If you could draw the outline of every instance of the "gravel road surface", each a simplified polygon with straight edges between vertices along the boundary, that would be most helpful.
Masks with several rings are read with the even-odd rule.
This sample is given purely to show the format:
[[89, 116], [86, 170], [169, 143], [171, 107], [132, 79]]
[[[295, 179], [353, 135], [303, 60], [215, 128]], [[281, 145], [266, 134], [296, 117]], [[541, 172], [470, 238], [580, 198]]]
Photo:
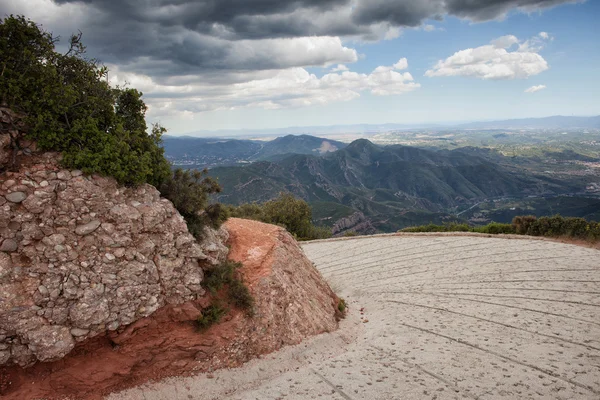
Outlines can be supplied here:
[[112, 399], [383, 399], [600, 399], [600, 251], [551, 241], [444, 235], [405, 235], [311, 242], [303, 245], [304, 250], [338, 294], [347, 300], [350, 312], [338, 331], [311, 338], [300, 344], [250, 362], [238, 369], [223, 370], [188, 378], [177, 378], [143, 386], [111, 396]]

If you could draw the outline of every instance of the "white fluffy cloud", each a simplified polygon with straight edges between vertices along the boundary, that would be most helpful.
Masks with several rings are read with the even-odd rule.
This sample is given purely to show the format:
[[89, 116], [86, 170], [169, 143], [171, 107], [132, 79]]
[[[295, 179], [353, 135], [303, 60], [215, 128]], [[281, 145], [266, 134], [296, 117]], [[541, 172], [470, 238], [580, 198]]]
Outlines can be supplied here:
[[464, 76], [490, 80], [513, 79], [521, 79], [536, 75], [548, 69], [548, 62], [538, 53], [541, 49], [543, 37], [540, 35], [521, 43], [513, 34], [494, 39], [491, 44], [459, 51], [444, 60], [438, 61], [434, 67], [426, 71], [425, 75], [429, 77], [444, 76]]
[[536, 85], [528, 88], [523, 92], [528, 93], [534, 93], [538, 91], [542, 90], [546, 88], [546, 85]]
[[346, 65], [342, 64], [338, 64], [337, 66], [332, 68], [331, 71], [332, 72], [337, 72], [348, 71], [349, 69]]
[[[403, 94], [419, 88], [420, 84], [416, 83], [410, 73], [397, 71], [408, 67], [407, 59], [403, 58], [391, 66], [379, 66], [368, 74], [353, 72], [339, 65], [320, 78], [301, 67], [249, 73], [245, 79], [238, 77], [224, 77], [222, 82], [200, 76], [178, 81], [170, 81], [158, 82], [149, 76], [120, 71], [114, 66], [110, 76], [112, 83], [121, 84], [127, 82], [150, 95], [146, 99], [149, 106], [149, 117], [153, 118], [169, 116], [189, 117], [198, 112], [246, 107], [255, 107], [271, 109], [317, 105], [350, 100], [360, 97], [364, 91], [379, 96]], [[239, 83], [231, 84], [232, 79], [238, 79]]]
[[401, 70], [407, 69], [408, 67], [408, 63], [406, 58], [401, 58], [398, 62], [393, 65], [394, 69]]

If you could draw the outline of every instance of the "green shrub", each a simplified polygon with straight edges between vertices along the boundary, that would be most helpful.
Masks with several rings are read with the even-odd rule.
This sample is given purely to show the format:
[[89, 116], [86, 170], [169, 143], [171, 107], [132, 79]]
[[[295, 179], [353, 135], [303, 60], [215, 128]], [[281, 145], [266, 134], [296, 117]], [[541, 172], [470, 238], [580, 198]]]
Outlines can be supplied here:
[[242, 281], [238, 279], [234, 279], [229, 283], [228, 290], [228, 297], [236, 307], [243, 309], [250, 310], [254, 304], [254, 300], [248, 288]]
[[310, 237], [313, 229], [312, 220], [312, 211], [309, 205], [305, 201], [295, 198], [291, 193], [281, 193], [278, 198], [267, 202], [263, 206], [265, 222], [284, 226], [287, 230], [298, 238], [306, 238]]
[[254, 203], [249, 203], [238, 206], [229, 206], [228, 210], [231, 217], [241, 218], [254, 220], [261, 221], [265, 222], [264, 210], [262, 206], [258, 204]]
[[535, 236], [558, 237], [565, 237], [593, 241], [600, 240], [600, 223], [596, 222], [589, 222], [582, 218], [569, 217], [565, 218], [558, 215], [548, 217], [522, 216], [515, 216], [511, 224], [505, 224], [493, 222], [485, 226], [471, 227], [465, 224], [454, 224], [436, 225], [432, 224], [405, 228], [401, 232], [441, 232], [464, 231], [494, 234], [515, 234]]
[[312, 226], [309, 236], [306, 238], [301, 239], [304, 240], [308, 240], [327, 239], [332, 237], [332, 232], [331, 228], [323, 226]]
[[[62, 152], [64, 167], [80, 169], [86, 173], [97, 173], [114, 177], [120, 184], [131, 185], [149, 183], [158, 187], [163, 196], [171, 200], [187, 222], [190, 232], [197, 238], [201, 237], [205, 224], [217, 228], [227, 219], [227, 211], [220, 204], [208, 205], [208, 195], [221, 191], [219, 185], [207, 176], [205, 172], [176, 170], [173, 174], [160, 143], [167, 129], [154, 124], [148, 133], [145, 117], [147, 107], [142, 99], [142, 93], [132, 88], [111, 87], [107, 81], [108, 69], [95, 60], [85, 59], [85, 47], [82, 43], [81, 34], [70, 37], [69, 50], [64, 55], [55, 51], [56, 38], [22, 16], [11, 15], [0, 21], [0, 103], [12, 109], [24, 123], [30, 138], [36, 141], [40, 149]], [[19, 139], [9, 132], [13, 149], [19, 149]]]
[[344, 299], [340, 298], [338, 301], [338, 303], [337, 308], [340, 313], [344, 313], [345, 312], [347, 307]]
[[[145, 119], [146, 106], [141, 98], [142, 93], [132, 88], [112, 88], [107, 81], [108, 70], [96, 60], [85, 58], [85, 47], [81, 41], [81, 34], [70, 37], [68, 53], [60, 54], [54, 50], [58, 40], [31, 21], [19, 16], [11, 15], [0, 21], [0, 101], [21, 116], [31, 139], [35, 140], [40, 149], [63, 152], [63, 162], [66, 167], [80, 169], [87, 173], [98, 173], [114, 177], [122, 184], [133, 185], [146, 182], [157, 185], [169, 176], [170, 168], [160, 145], [164, 129], [156, 124], [148, 135]], [[13, 148], [19, 148], [18, 139], [10, 137]]]
[[466, 232], [471, 231], [472, 228], [468, 225], [463, 223], [461, 224], [452, 222], [442, 225], [438, 225], [431, 223], [426, 225], [416, 226], [405, 228], [400, 231], [402, 232], [462, 232]]
[[[543, 217], [537, 218], [531, 216], [527, 217], [515, 217], [513, 220], [513, 225], [518, 232], [533, 236], [560, 237], [567, 237], [584, 240], [595, 241], [600, 239], [600, 224], [597, 222], [589, 222], [582, 218], [568, 217], [566, 218], [559, 215], [548, 217]], [[526, 222], [522, 218], [527, 218]]]
[[165, 181], [158, 187], [162, 195], [172, 201], [174, 206], [186, 220], [189, 230], [196, 238], [200, 239], [203, 234], [204, 227], [207, 225], [217, 228], [227, 217], [227, 210], [219, 205], [208, 205], [209, 195], [220, 192], [221, 188], [216, 181], [207, 176], [208, 172], [206, 169], [202, 171], [177, 169], [170, 178]]
[[358, 236], [358, 233], [354, 231], [348, 231], [343, 234], [344, 237], [353, 237]]
[[205, 271], [204, 285], [213, 295], [217, 292], [225, 285], [229, 284], [235, 277], [236, 272], [243, 264], [229, 260], [226, 261], [210, 268]]
[[218, 265], [212, 267], [205, 272], [204, 286], [214, 295], [225, 286], [227, 286], [227, 292], [229, 300], [237, 307], [248, 310], [252, 308], [254, 301], [247, 287], [241, 279], [237, 271], [242, 265], [241, 263], [228, 260]]
[[212, 304], [201, 311], [202, 314], [197, 318], [196, 322], [196, 326], [199, 331], [203, 331], [207, 329], [211, 326], [220, 321], [221, 317], [226, 314], [227, 310], [223, 308], [217, 304]]
[[284, 227], [299, 240], [309, 240], [330, 238], [332, 233], [330, 228], [314, 226], [312, 222], [312, 210], [307, 202], [301, 199], [295, 198], [291, 193], [280, 193], [279, 197], [269, 201], [261, 205], [256, 203], [248, 204], [244, 204], [237, 207], [230, 206], [228, 210], [230, 216], [234, 217], [257, 220], [262, 222], [274, 224]]
[[229, 218], [229, 209], [220, 203], [215, 203], [208, 206], [205, 211], [205, 215], [211, 226], [215, 229], [220, 228], [223, 223]]
[[515, 229], [512, 224], [506, 224], [493, 222], [481, 227], [476, 227], [472, 229], [475, 232], [493, 234], [515, 234]]
[[523, 234], [528, 234], [531, 226], [535, 222], [537, 218], [532, 215], [527, 216], [515, 216], [512, 221], [512, 224], [515, 230], [515, 233], [525, 235]]

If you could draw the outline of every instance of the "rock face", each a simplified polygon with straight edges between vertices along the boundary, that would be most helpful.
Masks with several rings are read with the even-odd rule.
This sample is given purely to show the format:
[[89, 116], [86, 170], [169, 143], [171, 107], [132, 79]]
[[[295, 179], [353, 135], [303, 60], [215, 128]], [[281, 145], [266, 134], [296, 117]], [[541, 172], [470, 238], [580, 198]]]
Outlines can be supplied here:
[[64, 357], [80, 342], [108, 331], [113, 331], [148, 316], [166, 304], [177, 304], [192, 300], [204, 294], [201, 284], [203, 278], [202, 265], [215, 264], [225, 259], [228, 250], [223, 243], [227, 238], [226, 232], [207, 231], [207, 240], [199, 244], [188, 232], [185, 222], [169, 201], [160, 198], [157, 189], [146, 184], [137, 188], [122, 188], [111, 178], [84, 175], [79, 171], [67, 171], [58, 167], [58, 154], [45, 153], [21, 158], [18, 172], [0, 172], [0, 365], [13, 363], [25, 367], [39, 361], [50, 361]]
[[355, 212], [355, 213], [347, 217], [342, 218], [337, 221], [332, 228], [332, 232], [334, 236], [340, 236], [347, 232], [351, 231], [362, 234], [372, 234], [376, 232], [376, 229], [373, 225], [370, 219], [366, 218], [364, 214], [360, 212]]
[[[168, 376], [179, 375], [237, 366], [259, 355], [274, 351], [285, 345], [295, 344], [308, 336], [338, 329], [337, 298], [292, 237], [282, 228], [254, 221], [231, 219], [224, 225], [229, 233], [230, 258], [244, 263], [241, 272], [255, 300], [252, 316], [231, 306], [229, 312], [220, 323], [203, 332], [198, 332], [192, 323], [211, 301], [210, 296], [178, 305], [170, 304], [160, 309], [150, 316], [139, 320], [125, 328], [76, 344], [75, 350], [58, 362], [38, 363], [30, 369], [10, 368], [4, 370], [5, 380], [13, 383], [3, 393], [3, 399], [11, 400], [35, 398], [99, 398], [110, 392]], [[47, 335], [43, 340], [59, 342], [68, 336], [63, 330], [53, 336]], [[70, 330], [72, 336], [85, 335], [85, 332]]]

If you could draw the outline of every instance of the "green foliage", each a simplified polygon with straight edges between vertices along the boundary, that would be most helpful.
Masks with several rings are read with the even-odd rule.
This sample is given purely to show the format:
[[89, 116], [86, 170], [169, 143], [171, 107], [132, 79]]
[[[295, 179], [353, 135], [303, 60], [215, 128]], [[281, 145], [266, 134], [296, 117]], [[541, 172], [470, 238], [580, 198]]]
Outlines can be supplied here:
[[243, 264], [229, 260], [226, 261], [216, 266], [212, 267], [205, 272], [204, 285], [214, 296], [223, 286], [229, 284], [235, 277], [235, 273]]
[[536, 217], [531, 215], [527, 216], [515, 216], [512, 221], [512, 225], [514, 226], [516, 233], [524, 235], [528, 234], [529, 229], [532, 223], [536, 222]]
[[592, 241], [596, 241], [600, 240], [600, 223], [596, 222], [589, 222], [582, 218], [568, 217], [566, 218], [559, 215], [537, 218], [534, 216], [518, 216], [513, 219], [512, 224], [505, 224], [493, 222], [487, 225], [478, 227], [472, 227], [466, 224], [452, 224], [438, 225], [432, 224], [405, 228], [400, 232], [475, 232], [493, 234], [516, 234], [534, 236], [559, 237], [564, 237]]
[[212, 304], [201, 311], [203, 313], [196, 319], [196, 326], [199, 331], [203, 331], [207, 329], [214, 324], [220, 321], [221, 317], [226, 314], [227, 310], [223, 308], [217, 304]]
[[255, 220], [260, 221], [265, 221], [264, 209], [261, 205], [254, 203], [248, 203], [238, 206], [229, 206], [229, 213], [231, 217]]
[[348, 231], [343, 234], [344, 237], [353, 237], [358, 236], [358, 233], [354, 231]]
[[146, 182], [157, 185], [167, 179], [170, 173], [170, 166], [163, 154], [161, 138], [166, 130], [157, 124], [148, 135], [145, 119], [146, 106], [143, 101], [141, 92], [130, 88], [112, 88], [107, 81], [108, 70], [96, 60], [85, 58], [85, 48], [81, 40], [81, 34], [71, 36], [68, 50], [64, 55], [55, 51], [56, 38], [22, 16], [10, 15], [0, 22], [0, 102], [4, 104], [23, 117], [30, 137], [35, 140], [41, 149], [59, 151], [64, 155], [63, 162], [66, 167], [80, 169], [87, 173], [97, 173], [113, 176], [122, 184], [133, 185]]
[[340, 313], [344, 313], [345, 312], [347, 307], [344, 299], [340, 298], [338, 301], [338, 303], [337, 308]]
[[449, 223], [441, 225], [431, 224], [409, 227], [401, 230], [401, 232], [468, 232], [472, 229], [468, 224]]
[[228, 297], [233, 304], [237, 307], [243, 309], [250, 310], [254, 304], [254, 300], [248, 288], [242, 281], [238, 279], [234, 279], [229, 283], [228, 290]]
[[291, 193], [280, 193], [279, 197], [273, 200], [268, 201], [263, 205], [264, 215], [266, 222], [283, 226], [291, 233], [300, 238], [307, 238], [311, 236], [312, 222], [312, 211], [309, 205], [305, 201], [295, 198]]
[[568, 217], [566, 218], [558, 215], [536, 218], [532, 216], [520, 217], [513, 218], [513, 224], [518, 233], [534, 236], [559, 237], [566, 237], [591, 241], [596, 241], [600, 240], [600, 223], [593, 221], [589, 222], [582, 218]]
[[278, 198], [269, 201], [261, 205], [255, 203], [249, 204], [244, 204], [237, 207], [230, 206], [228, 210], [231, 216], [240, 218], [251, 219], [278, 225], [283, 226], [299, 240], [329, 239], [332, 235], [330, 228], [314, 226], [312, 222], [312, 210], [308, 203], [301, 199], [295, 198], [291, 193], [280, 193]]
[[237, 271], [242, 265], [241, 263], [228, 260], [207, 270], [205, 273], [204, 286], [214, 295], [225, 286], [227, 286], [227, 292], [229, 300], [237, 307], [248, 310], [252, 308], [254, 301], [247, 287], [241, 279]]
[[475, 232], [493, 234], [512, 234], [516, 233], [515, 228], [510, 224], [506, 224], [500, 223], [493, 222], [481, 227], [476, 227], [472, 228], [472, 231]]
[[166, 180], [158, 187], [162, 195], [172, 201], [175, 208], [179, 211], [186, 221], [190, 232], [198, 239], [202, 237], [204, 228], [207, 224], [217, 229], [227, 218], [227, 210], [219, 204], [208, 205], [209, 195], [220, 192], [221, 188], [216, 181], [207, 176], [207, 170], [200, 171], [196, 170], [188, 170], [176, 169], [170, 179]]

